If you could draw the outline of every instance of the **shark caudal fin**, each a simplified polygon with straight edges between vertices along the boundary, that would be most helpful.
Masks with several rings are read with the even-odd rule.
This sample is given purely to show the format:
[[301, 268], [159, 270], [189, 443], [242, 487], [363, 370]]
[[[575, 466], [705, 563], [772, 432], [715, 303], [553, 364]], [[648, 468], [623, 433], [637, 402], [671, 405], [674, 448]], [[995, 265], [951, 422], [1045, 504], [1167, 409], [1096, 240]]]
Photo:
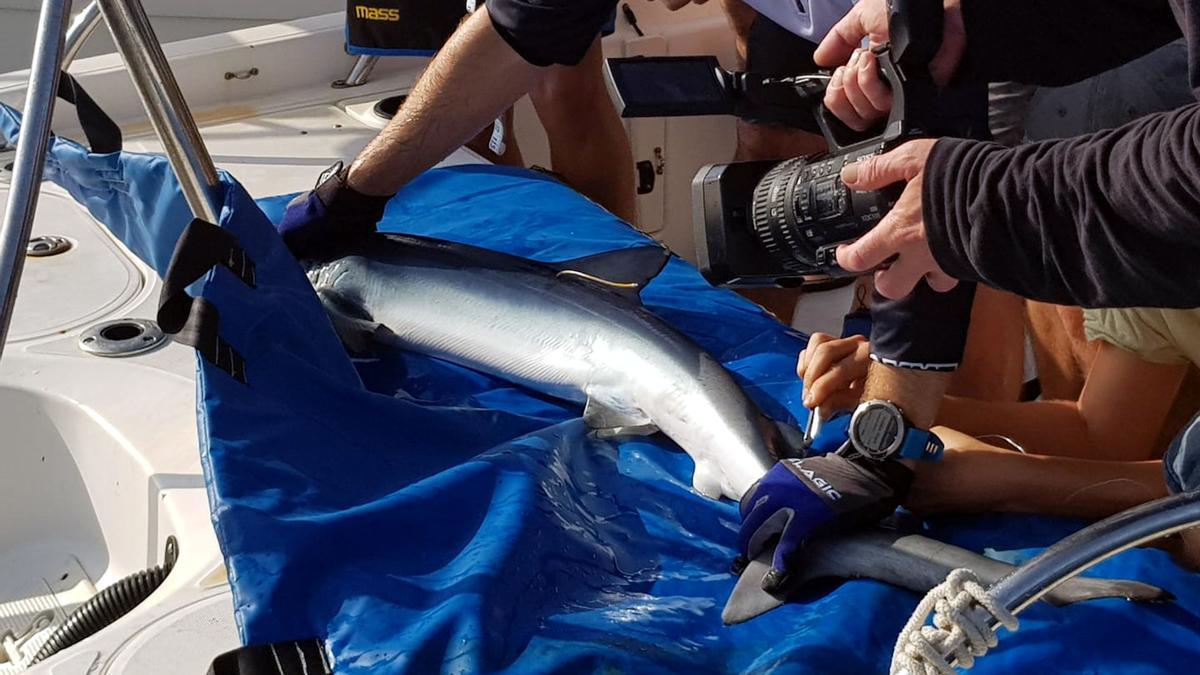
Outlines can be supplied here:
[[1148, 603], [1170, 602], [1175, 599], [1175, 595], [1161, 588], [1143, 582], [1082, 577], [1075, 577], [1062, 584], [1043, 597], [1044, 601], [1053, 606], [1063, 606], [1093, 600], [1107, 598], [1122, 598], [1130, 601]]
[[740, 624], [767, 613], [785, 604], [787, 595], [776, 596], [762, 589], [762, 579], [771, 568], [775, 547], [767, 546], [742, 571], [722, 612], [722, 622], [726, 625]]

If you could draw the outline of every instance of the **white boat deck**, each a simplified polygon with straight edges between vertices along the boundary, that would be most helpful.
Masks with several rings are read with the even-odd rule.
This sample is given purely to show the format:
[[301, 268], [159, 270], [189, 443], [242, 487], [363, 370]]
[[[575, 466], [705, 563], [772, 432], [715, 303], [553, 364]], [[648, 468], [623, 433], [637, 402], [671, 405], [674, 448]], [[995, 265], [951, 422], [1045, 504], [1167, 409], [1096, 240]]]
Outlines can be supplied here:
[[[152, 270], [133, 257], [60, 188], [46, 185], [33, 235], [59, 235], [71, 240], [73, 248], [60, 256], [28, 259], [8, 345], [0, 365], [0, 451], [0, 494], [4, 505], [0, 531], [0, 631], [19, 635], [41, 611], [50, 609], [61, 617], [101, 588], [129, 574], [161, 562], [166, 536], [173, 534], [180, 538], [181, 560], [160, 592], [136, 611], [82, 646], [29, 671], [69, 675], [95, 672], [162, 673], [163, 658], [186, 663], [189, 649], [195, 654], [190, 664], [176, 672], [203, 672], [215, 655], [238, 646], [230, 596], [210, 519], [200, 463], [195, 414], [195, 357], [192, 349], [171, 343], [147, 354], [117, 359], [96, 357], [80, 350], [80, 332], [102, 321], [121, 318], [154, 319], [160, 285]], [[351, 157], [376, 133], [335, 105], [322, 104], [202, 126], [217, 165], [239, 177], [255, 196], [304, 190], [335, 159]], [[158, 150], [155, 138], [137, 135], [126, 140], [128, 150]], [[478, 162], [476, 157], [460, 150], [448, 162]], [[179, 622], [191, 624], [194, 632], [180, 645]], [[0, 661], [0, 674], [23, 672], [14, 664]], [[31, 641], [23, 652], [35, 652], [38, 642]], [[0, 181], [0, 202], [8, 197]]]

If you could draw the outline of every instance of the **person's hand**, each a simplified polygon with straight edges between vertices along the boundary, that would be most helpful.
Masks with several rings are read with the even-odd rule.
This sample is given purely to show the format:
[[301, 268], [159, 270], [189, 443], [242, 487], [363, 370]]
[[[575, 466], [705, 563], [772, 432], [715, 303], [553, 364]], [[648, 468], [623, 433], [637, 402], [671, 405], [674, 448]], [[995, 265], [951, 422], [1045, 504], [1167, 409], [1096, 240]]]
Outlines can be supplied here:
[[881, 75], [877, 56], [871, 50], [855, 49], [846, 64], [838, 67], [833, 73], [828, 84], [823, 101], [826, 108], [851, 129], [864, 132], [877, 121], [887, 116], [892, 107], [892, 91]]
[[[814, 53], [814, 61], [821, 66], [835, 69], [824, 98], [825, 106], [848, 126], [860, 132], [889, 113], [891, 105], [891, 91], [879, 72], [874, 54], [861, 48], [863, 38], [868, 39], [870, 47], [884, 45], [890, 38], [887, 0], [861, 0], [828, 33]], [[961, 13], [961, 0], [944, 0], [943, 42], [929, 66], [930, 74], [939, 86], [947, 84], [956, 71], [965, 51], [966, 35]]]
[[868, 340], [862, 336], [839, 338], [823, 333], [815, 333], [810, 336], [807, 347], [800, 352], [797, 367], [797, 373], [804, 383], [804, 405], [811, 410], [821, 407], [822, 411], [828, 415], [834, 412], [853, 408], [860, 398], [870, 361], [870, 348]]
[[287, 206], [282, 220], [277, 227], [287, 246], [298, 259], [320, 249], [323, 243], [342, 237], [373, 232], [383, 215], [390, 197], [364, 195], [346, 185], [347, 170], [338, 162], [321, 174], [315, 189], [297, 195]]
[[796, 562], [798, 553], [811, 538], [870, 524], [890, 514], [906, 494], [912, 479], [912, 471], [898, 462], [872, 462], [852, 461], [838, 455], [826, 455], [800, 460], [785, 460], [778, 463], [750, 488], [739, 504], [743, 522], [738, 537], [738, 559], [733, 566], [739, 575], [748, 562], [760, 556], [773, 541], [778, 540], [772, 559], [771, 570], [762, 578], [762, 588], [769, 593], [779, 593], [786, 588], [790, 570]]
[[865, 272], [880, 266], [895, 257], [886, 268], [875, 271], [875, 289], [886, 298], [899, 299], [907, 295], [923, 277], [935, 291], [945, 292], [953, 288], [958, 282], [943, 272], [934, 259], [926, 236], [922, 204], [922, 184], [924, 168], [935, 141], [930, 138], [909, 141], [887, 153], [850, 164], [843, 168], [841, 176], [846, 186], [855, 191], [871, 191], [901, 182], [908, 183], [896, 203], [876, 226], [855, 242], [839, 247], [836, 253], [839, 266], [849, 272]]
[[693, 4], [700, 5], [704, 4], [709, 0], [658, 0], [671, 11], [676, 11], [689, 4]]

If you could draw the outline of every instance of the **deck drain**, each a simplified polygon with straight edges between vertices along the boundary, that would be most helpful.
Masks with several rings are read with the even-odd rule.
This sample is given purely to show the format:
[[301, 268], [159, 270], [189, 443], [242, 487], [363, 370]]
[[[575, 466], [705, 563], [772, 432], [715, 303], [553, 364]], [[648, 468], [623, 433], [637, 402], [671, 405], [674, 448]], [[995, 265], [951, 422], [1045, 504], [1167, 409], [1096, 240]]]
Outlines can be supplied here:
[[393, 119], [407, 98], [407, 95], [397, 95], [384, 98], [377, 102], [373, 108], [373, 113], [378, 117], [385, 120], [389, 120]]
[[58, 255], [66, 252], [71, 249], [73, 245], [71, 241], [65, 237], [54, 235], [47, 235], [31, 238], [26, 248], [26, 255], [32, 257], [48, 257]]
[[103, 357], [126, 357], [144, 353], [156, 348], [168, 339], [154, 321], [139, 319], [120, 319], [99, 324], [90, 328], [81, 335], [79, 345], [82, 350], [90, 354]]

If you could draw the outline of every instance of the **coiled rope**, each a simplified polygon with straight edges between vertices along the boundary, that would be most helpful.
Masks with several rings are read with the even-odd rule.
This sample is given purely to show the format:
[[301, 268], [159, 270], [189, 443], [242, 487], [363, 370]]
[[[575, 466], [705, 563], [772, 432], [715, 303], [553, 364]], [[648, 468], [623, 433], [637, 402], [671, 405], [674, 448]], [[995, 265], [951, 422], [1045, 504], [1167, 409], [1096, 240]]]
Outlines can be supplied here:
[[[999, 604], [979, 582], [975, 574], [968, 569], [956, 569], [949, 574], [946, 581], [932, 589], [922, 600], [899, 635], [893, 654], [890, 672], [894, 675], [905, 672], [909, 675], [952, 675], [956, 672], [951, 663], [962, 669], [970, 669], [976, 660], [998, 644], [998, 638], [991, 624], [993, 619], [1001, 626], [1014, 633], [1020, 624], [1015, 615]], [[925, 624], [932, 611], [932, 625]], [[977, 612], [975, 608], [982, 608], [987, 613]]]

